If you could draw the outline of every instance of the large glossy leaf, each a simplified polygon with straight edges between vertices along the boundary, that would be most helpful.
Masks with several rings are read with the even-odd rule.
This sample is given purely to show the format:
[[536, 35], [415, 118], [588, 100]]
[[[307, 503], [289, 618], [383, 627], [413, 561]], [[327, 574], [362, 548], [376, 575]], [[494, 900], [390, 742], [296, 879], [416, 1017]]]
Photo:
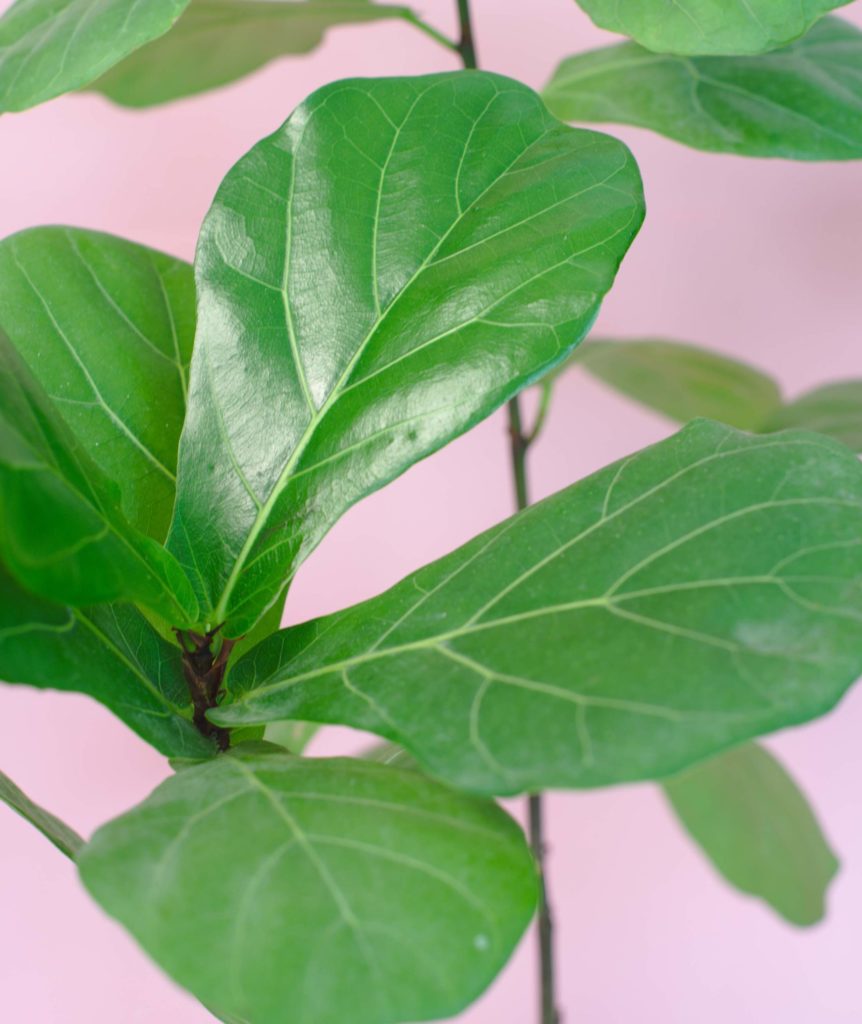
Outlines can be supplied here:
[[808, 392], [775, 411], [765, 424], [763, 429], [778, 430], [790, 427], [799, 427], [825, 434], [842, 442], [858, 452], [862, 452], [862, 380], [849, 380], [825, 385]]
[[20, 583], [50, 599], [77, 605], [115, 600], [137, 601], [179, 626], [195, 621], [196, 604], [189, 582], [175, 560], [163, 547], [131, 526], [121, 512], [118, 486], [101, 471], [61, 419], [45, 393], [4, 333], [0, 330], [0, 522], [0, 556]]
[[647, 128], [699, 149], [743, 155], [811, 160], [845, 160], [862, 158], [862, 32], [840, 19], [827, 17], [792, 45], [759, 57], [710, 57], [688, 58], [655, 54], [630, 42], [571, 57], [559, 66], [543, 94], [551, 111], [565, 120], [625, 123]]
[[121, 490], [123, 512], [132, 525], [161, 541], [166, 535], [174, 500], [177, 449], [185, 411], [187, 376], [194, 332], [195, 303], [192, 267], [177, 259], [108, 235], [75, 229], [49, 227], [26, 231], [0, 242], [0, 323], [82, 446]]
[[515, 823], [493, 804], [459, 795], [416, 773], [345, 759], [300, 759], [265, 745], [242, 748], [169, 779], [138, 807], [99, 830], [78, 858], [83, 881], [102, 906], [125, 926], [168, 973], [222, 1015], [255, 1024], [333, 1024], [392, 1024], [453, 1016], [484, 989], [504, 963], [531, 916], [537, 896], [534, 869], [524, 838]]
[[812, 925], [824, 916], [826, 892], [839, 867], [808, 802], [786, 770], [763, 748], [750, 743], [688, 770], [665, 783], [665, 792], [682, 823], [726, 880], [742, 891], [763, 900], [788, 921], [798, 925]]
[[177, 757], [210, 757], [216, 748], [193, 727], [187, 688], [182, 676], [179, 649], [167, 643], [138, 611], [129, 605], [107, 605], [84, 609], [59, 606], [21, 589], [0, 564], [0, 679], [8, 682], [83, 693], [101, 702], [161, 753]]
[[167, 31], [189, 0], [17, 0], [0, 19], [0, 112], [22, 110], [89, 83], [136, 48]]
[[83, 839], [71, 828], [52, 814], [33, 802], [8, 776], [0, 771], [0, 799], [33, 825], [52, 843], [67, 856], [73, 859], [84, 844]]
[[204, 223], [197, 255], [199, 321], [192, 371], [189, 418], [181, 441], [178, 504], [170, 545], [197, 580], [205, 618], [226, 623], [229, 636], [249, 629], [328, 528], [349, 506], [484, 417], [545, 369], [562, 360], [585, 333], [643, 216], [642, 183], [628, 150], [612, 138], [567, 128], [549, 116], [536, 93], [519, 84], [491, 74], [461, 73], [419, 77], [344, 81], [325, 87], [302, 104], [281, 130], [255, 147], [227, 176]]
[[161, 103], [223, 85], [245, 75], [282, 55], [306, 53], [320, 44], [326, 31], [333, 26], [398, 18], [416, 23], [415, 19], [405, 7], [372, 3], [367, 0], [192, 0], [172, 31], [134, 53], [91, 86], [119, 103], [131, 106], [145, 106]]
[[830, 709], [862, 669], [862, 467], [847, 449], [817, 435], [794, 433], [755, 438], [707, 421], [697, 421], [674, 437], [631, 456], [517, 515], [369, 602], [270, 637], [237, 663], [231, 678], [233, 703], [209, 714], [226, 725], [291, 718], [343, 723], [370, 730], [405, 746], [431, 772], [475, 792], [512, 792], [560, 786], [592, 786], [662, 776], [751, 736], [814, 717]]
[[613, 341], [591, 340], [577, 350], [572, 362], [617, 390], [672, 419], [683, 423], [698, 417], [712, 418], [741, 429], [756, 430], [781, 404], [780, 392], [774, 380], [754, 367], [695, 346], [661, 340]]
[[629, 36], [646, 48], [661, 53], [698, 55], [715, 54], [735, 55], [756, 54], [778, 48], [802, 35], [825, 13], [847, 4], [849, 0], [698, 0], [579, 0], [579, 4], [600, 27]]

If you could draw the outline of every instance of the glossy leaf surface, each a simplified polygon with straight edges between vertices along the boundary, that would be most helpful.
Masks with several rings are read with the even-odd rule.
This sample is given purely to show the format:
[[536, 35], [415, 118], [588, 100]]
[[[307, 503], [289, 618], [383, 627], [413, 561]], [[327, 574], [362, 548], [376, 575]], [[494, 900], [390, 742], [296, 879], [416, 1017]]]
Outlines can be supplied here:
[[726, 880], [742, 891], [765, 901], [779, 914], [792, 923], [803, 926], [817, 923], [824, 915], [826, 893], [839, 865], [803, 793], [779, 762], [763, 748], [750, 743], [697, 766], [665, 783], [665, 792], [685, 828]]
[[48, 598], [77, 605], [118, 600], [137, 601], [180, 626], [195, 618], [195, 601], [189, 582], [172, 556], [156, 542], [135, 530], [122, 516], [118, 486], [101, 471], [61, 419], [46, 394], [4, 334], [0, 330], [0, 522], [0, 556], [15, 577], [28, 588]]
[[123, 513], [132, 525], [160, 541], [166, 537], [174, 501], [177, 449], [184, 416], [188, 369], [194, 333], [195, 301], [192, 267], [182, 261], [112, 236], [77, 229], [48, 227], [25, 231], [0, 242], [0, 323], [76, 438], [99, 466], [120, 487]]
[[69, 858], [74, 859], [78, 851], [84, 844], [83, 839], [71, 828], [55, 816], [35, 803], [4, 773], [0, 771], [0, 799], [40, 831], [54, 845]]
[[371, 601], [272, 636], [238, 662], [231, 677], [233, 703], [209, 714], [223, 724], [256, 723], [287, 717], [341, 723], [367, 729], [403, 745], [432, 773], [474, 791], [506, 793], [562, 786], [593, 786], [663, 776], [751, 736], [818, 716], [830, 708], [862, 670], [862, 467], [847, 449], [822, 437], [798, 433], [755, 438], [707, 421], [697, 421], [672, 438], [629, 457], [517, 515]]
[[780, 392], [774, 380], [754, 367], [695, 346], [661, 340], [609, 341], [592, 339], [576, 351], [573, 363], [622, 393], [676, 421], [684, 423], [699, 417], [711, 418], [741, 429], [756, 430], [781, 404]]
[[420, 775], [348, 759], [300, 759], [265, 745], [240, 748], [207, 764], [186, 769], [160, 786], [143, 804], [99, 830], [78, 859], [84, 883], [101, 905], [124, 925], [169, 974], [223, 1016], [257, 1024], [306, 1023], [390, 1024], [452, 1016], [479, 994], [501, 968], [530, 919], [537, 897], [533, 863], [519, 827], [494, 804], [459, 795]]
[[129, 605], [108, 605], [85, 609], [63, 607], [37, 597], [20, 588], [0, 566], [0, 679], [10, 683], [23, 683], [37, 687], [84, 693], [101, 702], [155, 748], [166, 755], [181, 757], [209, 757], [215, 749], [192, 725], [187, 688], [181, 673], [179, 649], [165, 642], [139, 612]]
[[716, 54], [733, 55], [758, 54], [781, 47], [803, 34], [823, 15], [846, 4], [850, 0], [743, 0], [739, 3], [723, 0], [583, 0], [577, 1], [599, 27], [628, 36], [648, 49], [661, 53], [696, 55]]
[[551, 112], [566, 120], [629, 124], [650, 129], [697, 149], [742, 155], [807, 160], [845, 160], [862, 158], [862, 33], [852, 25], [828, 16], [792, 45], [759, 57], [736, 58], [714, 57], [685, 58], [655, 54], [630, 42], [568, 58], [558, 68], [543, 94]]
[[549, 116], [537, 94], [517, 83], [491, 74], [461, 73], [423, 77], [355, 80], [328, 85], [302, 104], [282, 129], [256, 146], [227, 176], [204, 223], [197, 254], [199, 321], [192, 370], [189, 419], [181, 441], [178, 501], [170, 546], [197, 581], [205, 620], [226, 621], [228, 636], [248, 631], [326, 531], [349, 506], [479, 421], [532, 379], [564, 358], [586, 332], [644, 215], [640, 178], [628, 150], [612, 138], [565, 127]]
[[318, 46], [329, 28], [342, 24], [352, 24], [397, 18], [412, 20], [410, 12], [404, 7], [372, 3], [367, 0], [191, 0], [182, 16], [170, 32], [135, 52], [91, 86], [119, 103], [131, 106], [145, 106], [161, 103], [220, 86], [246, 75], [282, 55], [306, 53]]
[[167, 31], [189, 0], [17, 0], [0, 19], [0, 112], [22, 110], [89, 83], [136, 48]]
[[764, 429], [778, 430], [790, 427], [798, 427], [823, 433], [840, 441], [857, 452], [862, 452], [862, 380], [849, 380], [825, 385], [806, 393], [779, 409], [767, 420]]

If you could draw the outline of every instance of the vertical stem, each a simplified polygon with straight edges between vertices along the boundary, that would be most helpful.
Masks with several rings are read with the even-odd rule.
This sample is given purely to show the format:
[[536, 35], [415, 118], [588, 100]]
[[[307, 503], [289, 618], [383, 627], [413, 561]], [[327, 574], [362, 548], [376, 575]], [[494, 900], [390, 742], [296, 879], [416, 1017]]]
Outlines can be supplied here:
[[[552, 920], [545, 869], [545, 845], [543, 833], [543, 810], [541, 794], [535, 794], [528, 797], [528, 834], [539, 877], [539, 911], [538, 915], [540, 994], [540, 1024], [560, 1024], [560, 1017], [556, 1007], [555, 991]], [[547, 399], [543, 396], [544, 405], [534, 430], [529, 435], [524, 431], [518, 397], [511, 398], [508, 405], [511, 462], [517, 509], [522, 510], [530, 504], [526, 463], [527, 452], [539, 429], [546, 410]], [[457, 50], [466, 69], [477, 69], [477, 57], [469, 0], [457, 0], [460, 30]]]

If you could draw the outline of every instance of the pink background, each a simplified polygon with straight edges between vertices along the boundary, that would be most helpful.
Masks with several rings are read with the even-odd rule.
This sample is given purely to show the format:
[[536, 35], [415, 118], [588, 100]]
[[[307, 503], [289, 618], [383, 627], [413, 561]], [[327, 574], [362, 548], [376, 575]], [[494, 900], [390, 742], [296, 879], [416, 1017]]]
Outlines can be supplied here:
[[[825, 924], [806, 932], [789, 929], [758, 904], [728, 891], [678, 828], [652, 785], [551, 797], [552, 887], [557, 906], [560, 988], [567, 1021], [594, 1024], [770, 1024], [839, 1024], [862, 1019], [858, 964], [862, 894], [862, 828], [857, 791], [862, 772], [862, 690], [826, 719], [771, 740], [811, 794], [843, 863]], [[629, 141], [643, 169], [649, 208], [647, 222], [601, 315], [600, 331], [618, 336], [656, 334], [699, 342], [769, 368], [791, 394], [824, 380], [861, 373], [858, 353], [862, 220], [862, 171], [859, 164], [801, 165], [698, 154], [644, 132], [612, 129]], [[335, 30], [316, 54], [279, 63], [226, 90], [149, 112], [125, 112], [94, 96], [72, 96], [0, 121], [0, 235], [41, 223], [65, 223], [107, 230], [191, 258], [198, 227], [221, 177], [249, 146], [278, 125], [307, 93], [334, 78], [352, 75], [424, 73], [456, 66], [451, 56], [405, 25], [384, 24]], [[70, 864], [16, 815], [0, 806], [0, 981], [5, 1019], [23, 1024], [194, 1024], [212, 1019], [162, 975], [85, 896]], [[511, 501], [503, 421], [499, 414], [347, 515], [303, 569], [291, 595], [287, 616], [294, 622], [369, 596], [509, 514]], [[146, 795], [167, 772], [166, 763], [101, 708], [83, 697], [4, 688], [0, 718], [1, 769], [85, 834]], [[574, 372], [560, 385], [546, 432], [530, 463], [535, 496], [545, 495], [672, 429]], [[482, 65], [540, 87], [560, 57], [605, 40], [570, 0], [473, 0]], [[489, 993], [460, 1019], [474, 1024], [527, 1022], [534, 1019], [533, 947], [527, 940]], [[454, 0], [420, 0], [429, 21], [451, 31]], [[315, 749], [354, 749], [357, 737], [338, 730]], [[845, 13], [862, 26], [859, 7]]]

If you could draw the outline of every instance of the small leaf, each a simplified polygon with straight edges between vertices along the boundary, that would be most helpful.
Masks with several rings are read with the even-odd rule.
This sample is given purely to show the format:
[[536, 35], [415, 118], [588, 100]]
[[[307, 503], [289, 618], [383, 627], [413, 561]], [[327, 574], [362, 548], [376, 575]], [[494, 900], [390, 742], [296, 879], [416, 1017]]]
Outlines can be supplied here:
[[743, 430], [755, 430], [781, 405], [780, 393], [774, 379], [746, 364], [691, 345], [661, 340], [609, 341], [591, 339], [576, 351], [571, 364], [581, 366], [598, 379], [635, 400], [681, 423], [700, 417], [711, 418]]
[[0, 799], [33, 825], [54, 845], [69, 858], [74, 860], [84, 841], [75, 831], [55, 816], [33, 802], [13, 782], [8, 776], [0, 771]]
[[181, 442], [177, 509], [169, 545], [196, 580], [206, 622], [223, 623], [229, 637], [248, 631], [285, 586], [297, 567], [347, 508], [479, 421], [574, 348], [590, 325], [644, 214], [641, 181], [629, 151], [610, 137], [567, 128], [549, 116], [538, 96], [526, 87], [494, 74], [463, 73], [337, 82], [313, 94], [274, 135], [262, 141], [229, 172], [203, 225], [197, 256], [199, 321], [192, 367], [189, 416]]
[[195, 319], [193, 268], [184, 262], [112, 236], [77, 229], [50, 227], [26, 231], [0, 241], [0, 323], [76, 438], [121, 492], [123, 513], [134, 527], [162, 542], [166, 536], [174, 500], [177, 451], [183, 420]]
[[0, 111], [20, 111], [87, 84], [134, 50], [168, 30], [187, 4], [188, 0], [47, 0], [17, 0], [0, 19]]
[[485, 988], [508, 958], [536, 906], [536, 883], [532, 860], [519, 827], [494, 804], [461, 796], [420, 775], [349, 759], [300, 759], [264, 745], [244, 747], [168, 779], [144, 803], [99, 830], [79, 857], [80, 876], [91, 893], [171, 976], [224, 1017], [254, 1024], [333, 1024], [394, 1024], [455, 1015]]
[[769, 430], [780, 430], [791, 426], [819, 432], [840, 441], [857, 452], [862, 452], [862, 380], [849, 380], [825, 385], [808, 392], [774, 412], [762, 429]]
[[293, 718], [352, 725], [404, 745], [430, 773], [478, 793], [509, 793], [567, 786], [593, 786], [664, 776], [749, 737], [816, 717], [831, 708], [862, 670], [862, 466], [846, 448], [820, 436], [797, 433], [752, 437], [707, 421], [697, 421], [672, 438], [628, 457], [512, 518], [370, 601], [275, 635], [253, 649], [231, 672], [231, 702], [210, 713], [212, 720], [229, 725]]
[[191, 0], [184, 13], [170, 32], [132, 54], [92, 85], [93, 89], [102, 92], [116, 102], [135, 107], [157, 104], [217, 87], [242, 77], [281, 56], [306, 53], [318, 47], [329, 27], [388, 19], [415, 20], [405, 7], [370, 3], [365, 0], [211, 0]]
[[664, 783], [667, 797], [688, 832], [728, 882], [743, 892], [762, 899], [789, 922], [802, 926], [815, 924], [824, 916], [826, 892], [839, 866], [804, 795], [778, 761], [760, 746], [748, 744], [697, 766]]
[[850, 23], [828, 16], [792, 45], [759, 57], [707, 57], [685, 58], [655, 54], [629, 42], [568, 58], [559, 66], [543, 94], [550, 111], [566, 120], [622, 123], [647, 128], [698, 149], [749, 156], [778, 157], [801, 160], [845, 160], [862, 158], [862, 33]]
[[661, 53], [698, 55], [715, 54], [734, 55], [757, 54], [778, 48], [802, 35], [823, 15], [847, 4], [851, 0], [744, 0], [738, 3], [723, 0], [623, 0], [578, 0], [579, 4], [599, 27], [628, 36], [648, 49]]
[[188, 693], [182, 676], [180, 651], [163, 640], [136, 608], [126, 605], [76, 609], [53, 604], [21, 589], [0, 566], [0, 678], [8, 682], [83, 693], [101, 702], [161, 753], [177, 757], [211, 757], [215, 748], [192, 725]]
[[137, 601], [180, 626], [195, 621], [196, 604], [189, 582], [171, 555], [155, 541], [135, 531], [119, 510], [120, 498], [116, 483], [103, 474], [55, 411], [43, 390], [5, 335], [0, 330], [0, 522], [0, 556], [14, 576], [28, 588], [50, 599], [80, 605], [118, 600]]

